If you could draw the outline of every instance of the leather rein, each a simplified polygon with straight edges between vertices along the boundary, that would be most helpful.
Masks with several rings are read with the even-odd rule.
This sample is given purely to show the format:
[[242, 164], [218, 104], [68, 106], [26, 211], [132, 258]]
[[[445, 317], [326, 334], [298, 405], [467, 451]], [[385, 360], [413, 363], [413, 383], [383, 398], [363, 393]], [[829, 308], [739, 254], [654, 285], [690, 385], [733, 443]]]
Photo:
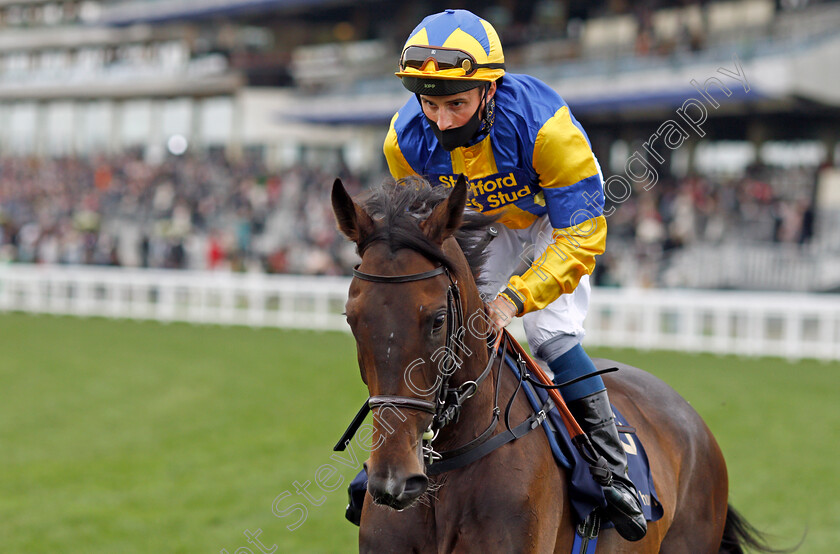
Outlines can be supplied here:
[[[435, 475], [468, 465], [507, 443], [517, 439], [543, 424], [550, 410], [557, 407], [571, 438], [597, 479], [605, 470], [604, 463], [568, 409], [557, 389], [589, 377], [613, 371], [617, 368], [599, 370], [564, 383], [553, 384], [518, 342], [503, 329], [501, 352], [516, 354], [516, 364], [519, 368], [519, 384], [508, 402], [505, 417], [506, 431], [494, 435], [500, 416], [499, 399], [501, 371], [505, 356], [501, 356], [491, 423], [479, 436], [458, 448], [440, 453], [435, 451], [432, 444], [440, 429], [450, 423], [457, 422], [463, 402], [475, 395], [479, 387], [489, 375], [500, 350], [498, 343], [488, 346], [491, 352], [487, 365], [479, 377], [454, 388], [449, 386], [449, 379], [461, 363], [452, 349], [456, 341], [460, 342], [465, 331], [463, 324], [463, 309], [457, 282], [443, 265], [425, 272], [392, 276], [370, 274], [359, 271], [358, 266], [352, 271], [356, 278], [378, 283], [398, 284], [428, 279], [445, 274], [450, 282], [447, 291], [447, 331], [443, 377], [437, 388], [435, 402], [419, 398], [395, 395], [376, 395], [368, 398], [334, 448], [335, 451], [344, 451], [371, 409], [388, 406], [398, 409], [410, 409], [433, 414], [433, 421], [422, 437], [422, 452], [427, 475]], [[549, 392], [548, 400], [524, 421], [512, 428], [509, 419], [511, 407], [524, 380]]]

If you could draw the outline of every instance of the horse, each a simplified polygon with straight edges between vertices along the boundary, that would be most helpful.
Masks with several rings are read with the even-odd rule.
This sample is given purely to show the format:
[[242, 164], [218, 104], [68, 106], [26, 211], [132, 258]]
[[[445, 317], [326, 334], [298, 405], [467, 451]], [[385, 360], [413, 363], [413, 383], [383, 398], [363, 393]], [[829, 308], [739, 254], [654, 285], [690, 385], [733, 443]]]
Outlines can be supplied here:
[[[334, 182], [331, 199], [339, 230], [356, 245], [361, 261], [350, 284], [345, 314], [355, 340], [361, 377], [369, 392], [373, 423], [366, 433], [372, 450], [364, 465], [369, 477], [360, 523], [359, 551], [365, 553], [491, 552], [570, 553], [575, 535], [573, 516], [567, 497], [567, 477], [552, 456], [544, 433], [529, 433], [468, 464], [435, 476], [425, 470], [436, 451], [458, 451], [503, 432], [492, 423], [499, 418], [499, 398], [512, 398], [507, 417], [514, 422], [525, 421], [534, 411], [525, 399], [515, 394], [518, 381], [495, 369], [494, 350], [487, 345], [491, 329], [478, 288], [481, 232], [493, 220], [465, 209], [467, 185], [462, 176], [449, 193], [418, 178], [383, 185], [356, 203], [338, 179]], [[597, 546], [604, 552], [671, 553], [742, 552], [744, 547], [766, 550], [759, 533], [728, 504], [728, 469], [713, 434], [694, 409], [667, 384], [640, 369], [609, 360], [595, 360], [598, 368], [618, 367], [619, 371], [603, 376], [613, 403], [635, 427], [647, 451], [654, 483], [665, 513], [659, 520], [650, 522], [646, 536], [638, 542], [626, 542], [612, 529], [602, 529]], [[440, 425], [443, 389], [460, 401]]]

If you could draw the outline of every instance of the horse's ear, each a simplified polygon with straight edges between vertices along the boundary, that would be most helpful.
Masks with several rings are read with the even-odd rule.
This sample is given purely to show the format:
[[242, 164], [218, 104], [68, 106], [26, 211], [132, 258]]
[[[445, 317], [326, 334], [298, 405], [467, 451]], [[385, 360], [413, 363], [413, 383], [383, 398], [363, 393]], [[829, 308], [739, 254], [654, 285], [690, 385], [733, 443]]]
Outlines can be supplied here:
[[338, 225], [339, 230], [352, 241], [358, 244], [362, 239], [373, 231], [374, 226], [372, 220], [369, 216], [360, 206], [355, 203], [345, 189], [341, 180], [337, 178], [334, 182], [331, 195], [331, 200], [333, 209]]
[[460, 175], [449, 196], [446, 200], [437, 205], [430, 216], [420, 224], [422, 230], [430, 240], [439, 244], [454, 233], [460, 226], [466, 202], [467, 186], [465, 177]]

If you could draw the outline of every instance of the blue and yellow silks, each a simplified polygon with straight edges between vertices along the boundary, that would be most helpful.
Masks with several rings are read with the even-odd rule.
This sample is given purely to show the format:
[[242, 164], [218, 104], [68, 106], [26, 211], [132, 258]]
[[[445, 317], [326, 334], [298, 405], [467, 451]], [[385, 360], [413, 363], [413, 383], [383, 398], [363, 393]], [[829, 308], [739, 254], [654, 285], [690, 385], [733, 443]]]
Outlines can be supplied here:
[[507, 73], [496, 90], [495, 100], [495, 120], [488, 134], [476, 143], [448, 152], [441, 147], [428, 124], [417, 99], [411, 98], [393, 117], [384, 145], [384, 151], [392, 176], [397, 179], [419, 174], [433, 185], [453, 186], [459, 174], [464, 174], [469, 182], [468, 208], [499, 217], [499, 222], [513, 229], [525, 229], [540, 217], [547, 215], [554, 230], [553, 243], [524, 275], [512, 277], [508, 285], [521, 295], [525, 308], [519, 315], [543, 308], [563, 294], [573, 292], [583, 275], [593, 272], [596, 256], [605, 252], [606, 221], [603, 215], [604, 195], [600, 170], [585, 133], [560, 96], [541, 81], [531, 77]]

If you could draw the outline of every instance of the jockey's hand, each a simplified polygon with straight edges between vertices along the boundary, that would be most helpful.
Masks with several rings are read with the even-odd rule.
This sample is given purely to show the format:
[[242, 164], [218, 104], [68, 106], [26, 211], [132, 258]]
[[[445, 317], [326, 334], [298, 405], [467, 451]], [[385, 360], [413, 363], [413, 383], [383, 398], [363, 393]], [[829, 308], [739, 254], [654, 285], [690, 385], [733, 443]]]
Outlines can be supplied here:
[[487, 305], [487, 310], [498, 334], [512, 321], [516, 314], [516, 307], [508, 300], [503, 296], [499, 295]]

